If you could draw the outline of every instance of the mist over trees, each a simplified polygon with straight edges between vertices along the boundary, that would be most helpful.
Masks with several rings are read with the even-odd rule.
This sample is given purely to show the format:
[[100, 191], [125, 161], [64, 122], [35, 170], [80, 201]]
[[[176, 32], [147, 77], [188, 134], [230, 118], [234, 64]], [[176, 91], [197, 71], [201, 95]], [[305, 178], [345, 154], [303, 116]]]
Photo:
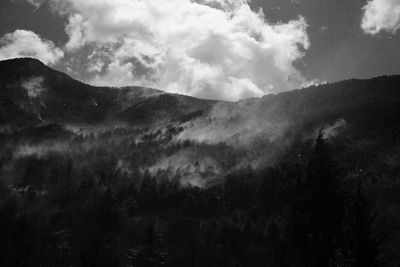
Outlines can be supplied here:
[[93, 165], [89, 168], [74, 161], [66, 155], [44, 159], [27, 158], [25, 171], [18, 187], [10, 187], [2, 183], [0, 205], [0, 241], [3, 266], [248, 266], [383, 266], [382, 228], [377, 228], [377, 213], [371, 204], [372, 197], [367, 192], [364, 177], [358, 176], [349, 180], [341, 172], [338, 147], [321, 132], [313, 141], [300, 147], [288, 150], [274, 166], [268, 166], [258, 171], [246, 167], [231, 173], [218, 185], [202, 188], [182, 185], [178, 179], [161, 179], [147, 171], [129, 174], [111, 169], [112, 159], [103, 156], [101, 151], [92, 154]]
[[400, 204], [399, 191], [400, 113], [399, 76], [389, 76], [366, 80], [352, 80], [231, 103], [200, 100], [144, 88], [98, 88], [82, 84], [31, 59], [0, 62], [0, 266], [212, 266], [333, 267], [398, 266], [400, 262]]

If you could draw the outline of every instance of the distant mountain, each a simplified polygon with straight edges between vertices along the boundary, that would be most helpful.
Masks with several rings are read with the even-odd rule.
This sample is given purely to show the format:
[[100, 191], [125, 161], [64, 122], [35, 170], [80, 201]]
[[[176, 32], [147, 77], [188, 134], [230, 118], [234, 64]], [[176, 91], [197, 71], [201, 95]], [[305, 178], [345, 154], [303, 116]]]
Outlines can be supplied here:
[[361, 138], [385, 138], [390, 141], [400, 135], [400, 76], [385, 76], [366, 80], [360, 80], [354, 79], [331, 84], [320, 85], [286, 92], [275, 95], [267, 95], [261, 98], [243, 100], [236, 103], [221, 102], [216, 104], [206, 117], [200, 117], [187, 124], [187, 132], [182, 133], [186, 137], [192, 137], [200, 141], [212, 140], [217, 141], [230, 141], [236, 144], [241, 141], [247, 141], [254, 138], [265, 137], [271, 140], [285, 138], [289, 136], [313, 136], [318, 129], [330, 130], [333, 126], [336, 133], [345, 131], [346, 135]]
[[198, 100], [190, 97], [170, 94], [154, 89], [139, 87], [112, 88], [106, 87], [95, 87], [79, 82], [60, 72], [54, 70], [35, 59], [24, 58], [0, 61], [0, 124], [9, 124], [20, 127], [37, 125], [45, 123], [70, 123], [83, 124], [114, 123], [124, 123], [147, 124], [162, 120], [172, 119], [209, 108], [215, 101]]
[[341, 119], [354, 133], [381, 135], [380, 129], [389, 128], [396, 132], [400, 121], [400, 76], [385, 76], [368, 80], [349, 80], [332, 84], [321, 85], [274, 95], [268, 95], [258, 99], [243, 100], [236, 103], [222, 102], [198, 99], [187, 96], [166, 93], [162, 91], [148, 88], [138, 87], [111, 88], [107, 87], [94, 87], [75, 80], [64, 74], [48, 67], [36, 59], [24, 58], [0, 61], [0, 125], [12, 127], [31, 127], [53, 123], [61, 124], [94, 125], [109, 124], [113, 125], [124, 124], [139, 126], [150, 126], [156, 123], [179, 122], [187, 130], [180, 137], [212, 142], [232, 140], [236, 142], [240, 139], [262, 135], [274, 136], [296, 131], [311, 132], [317, 128], [334, 124]]
[[[199, 185], [214, 181], [235, 169], [247, 165], [256, 168], [273, 163], [279, 155], [294, 145], [302, 145], [314, 139], [319, 129], [325, 131], [327, 138], [341, 140], [340, 144], [352, 149], [356, 147], [362, 151], [373, 151], [378, 155], [386, 155], [388, 147], [396, 152], [400, 144], [400, 76], [386, 76], [365, 80], [351, 80], [317, 86], [236, 102], [204, 100], [182, 95], [172, 94], [150, 88], [136, 87], [112, 88], [91, 86], [77, 81], [62, 73], [49, 68], [37, 60], [26, 58], [0, 62], [0, 141], [13, 144], [8, 153], [15, 155], [34, 154], [41, 149], [31, 147], [26, 151], [25, 143], [34, 143], [52, 152], [55, 140], [62, 143], [59, 153], [71, 150], [83, 154], [100, 146], [111, 153], [120, 146], [120, 158], [129, 158], [129, 168], [143, 170], [149, 167], [152, 172], [167, 171], [167, 176], [176, 176], [183, 180]], [[146, 144], [145, 151], [130, 159], [131, 150], [125, 151], [127, 144]], [[76, 148], [76, 140], [85, 145]], [[100, 136], [101, 143], [92, 139]], [[154, 155], [150, 160], [148, 154]], [[199, 148], [194, 143], [204, 147]]]

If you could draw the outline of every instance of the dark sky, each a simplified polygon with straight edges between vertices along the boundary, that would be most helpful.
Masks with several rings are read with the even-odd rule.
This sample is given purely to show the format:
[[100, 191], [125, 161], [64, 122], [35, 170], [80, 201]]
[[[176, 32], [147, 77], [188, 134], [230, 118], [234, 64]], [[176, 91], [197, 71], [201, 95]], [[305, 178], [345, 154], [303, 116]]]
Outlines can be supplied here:
[[7, 33], [12, 32], [18, 29], [24, 29], [33, 31], [39, 34], [44, 38], [54, 41], [56, 44], [61, 45], [65, 43], [68, 38], [64, 31], [64, 27], [66, 23], [66, 17], [63, 18], [50, 11], [50, 6], [45, 5], [37, 9], [23, 0], [0, 0], [0, 35], [2, 36]]
[[[305, 52], [305, 56], [293, 63], [307, 80], [316, 79], [329, 82], [352, 78], [367, 78], [387, 74], [400, 74], [400, 30], [393, 34], [384, 32], [374, 35], [368, 35], [361, 29], [360, 25], [366, 0], [252, 0], [250, 4], [251, 8], [256, 11], [262, 7], [266, 20], [270, 23], [286, 23], [301, 16], [305, 18], [308, 25], [307, 32], [311, 46]], [[68, 16], [62, 16], [52, 11], [47, 3], [37, 9], [23, 0], [0, 0], [0, 36], [20, 29], [31, 30], [43, 38], [54, 42], [56, 46], [63, 47], [69, 41], [64, 29], [68, 21]]]

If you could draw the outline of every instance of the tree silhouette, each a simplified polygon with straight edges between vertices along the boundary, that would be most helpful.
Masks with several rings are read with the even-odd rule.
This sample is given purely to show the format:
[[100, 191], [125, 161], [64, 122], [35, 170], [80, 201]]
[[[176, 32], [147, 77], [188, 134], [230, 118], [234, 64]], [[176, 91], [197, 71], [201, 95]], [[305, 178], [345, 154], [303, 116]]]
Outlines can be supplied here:
[[342, 225], [344, 208], [342, 195], [340, 189], [340, 181], [336, 173], [329, 148], [329, 144], [325, 136], [324, 132], [320, 131], [316, 140], [312, 156], [307, 169], [307, 174], [304, 182], [303, 195], [296, 218], [293, 219], [298, 242], [302, 250], [301, 257], [301, 262], [302, 266], [327, 267], [334, 263], [336, 251], [339, 243], [342, 237]]

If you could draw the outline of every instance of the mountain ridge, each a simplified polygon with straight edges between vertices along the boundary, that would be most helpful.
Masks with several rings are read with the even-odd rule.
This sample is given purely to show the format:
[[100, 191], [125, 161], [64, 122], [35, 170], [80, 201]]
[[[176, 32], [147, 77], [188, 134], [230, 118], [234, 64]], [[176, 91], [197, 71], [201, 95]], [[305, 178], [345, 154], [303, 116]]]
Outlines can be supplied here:
[[[3, 194], [0, 220], [5, 234], [3, 249], [17, 248], [18, 255], [26, 256], [26, 248], [51, 248], [49, 254], [34, 250], [32, 255], [47, 262], [47, 255], [60, 255], [59, 264], [80, 266], [82, 255], [91, 254], [96, 261], [112, 249], [122, 262], [167, 244], [171, 253], [175, 253], [178, 246], [187, 256], [201, 248], [199, 255], [208, 255], [210, 251], [226, 256], [224, 244], [233, 245], [234, 255], [241, 246], [246, 259], [254, 258], [253, 250], [266, 259], [250, 266], [299, 266], [295, 256], [304, 252], [296, 249], [299, 237], [314, 236], [306, 232], [309, 214], [321, 209], [320, 203], [329, 202], [346, 204], [336, 213], [346, 218], [335, 224], [344, 230], [337, 235], [343, 250], [337, 250], [338, 265], [349, 263], [342, 253], [348, 250], [358, 253], [357, 240], [366, 240], [368, 245], [379, 239], [379, 250], [365, 253], [387, 260], [387, 266], [399, 266], [400, 245], [400, 156], [400, 76], [386, 76], [365, 80], [350, 80], [234, 102], [211, 101], [139, 88], [117, 89], [85, 85], [36, 61], [17, 60], [0, 64], [0, 190]], [[80, 253], [82, 246], [91, 248], [94, 243], [102, 245], [101, 254]], [[18, 231], [23, 232], [22, 239], [30, 238], [32, 246], [22, 246], [14, 234]], [[210, 264], [225, 263], [216, 257], [207, 257]], [[226, 263], [236, 264], [238, 257]], [[161, 241], [151, 242], [149, 236]], [[192, 240], [194, 245], [185, 250]], [[332, 198], [331, 192], [341, 198]], [[366, 235], [365, 227], [371, 227]]]
[[[171, 103], [168, 107], [173, 115], [177, 117], [209, 107], [214, 101], [199, 100], [195, 104], [192, 97], [169, 94], [159, 90], [134, 86], [118, 88], [108, 87], [96, 87], [75, 80], [63, 73], [49, 68], [38, 60], [29, 58], [9, 60], [0, 62], [0, 78], [2, 98], [2, 105], [6, 106], [0, 114], [0, 122], [7, 123], [15, 121], [20, 125], [45, 121], [59, 123], [97, 123], [115, 121], [126, 121], [132, 123], [142, 123], [147, 118], [141, 118], [139, 113], [144, 112], [141, 102], [145, 101], [154, 114], [146, 114], [151, 117], [149, 123], [156, 121], [155, 115], [160, 115], [160, 109], [156, 106], [161, 103]], [[154, 101], [157, 97], [165, 100]], [[126, 114], [129, 109], [131, 114]], [[36, 118], [31, 114], [37, 114]], [[189, 104], [194, 104], [192, 108]]]
[[360, 136], [364, 134], [380, 135], [379, 128], [387, 124], [393, 131], [397, 131], [396, 125], [400, 120], [400, 76], [383, 76], [370, 79], [352, 79], [330, 84], [325, 84], [234, 102], [198, 99], [193, 97], [166, 93], [160, 90], [141, 87], [125, 87], [119, 88], [91, 86], [75, 80], [63, 73], [52, 69], [36, 59], [25, 58], [0, 61], [0, 123], [3, 128], [17, 128], [36, 127], [54, 123], [61, 125], [100, 125], [116, 126], [124, 124], [128, 126], [158, 128], [168, 125], [174, 125], [184, 130], [176, 137], [180, 140], [187, 139], [209, 143], [226, 142], [237, 145], [261, 137], [272, 140], [278, 136], [298, 134], [311, 135], [319, 128], [329, 127], [339, 121], [345, 121], [348, 129], [354, 129], [353, 134]]

